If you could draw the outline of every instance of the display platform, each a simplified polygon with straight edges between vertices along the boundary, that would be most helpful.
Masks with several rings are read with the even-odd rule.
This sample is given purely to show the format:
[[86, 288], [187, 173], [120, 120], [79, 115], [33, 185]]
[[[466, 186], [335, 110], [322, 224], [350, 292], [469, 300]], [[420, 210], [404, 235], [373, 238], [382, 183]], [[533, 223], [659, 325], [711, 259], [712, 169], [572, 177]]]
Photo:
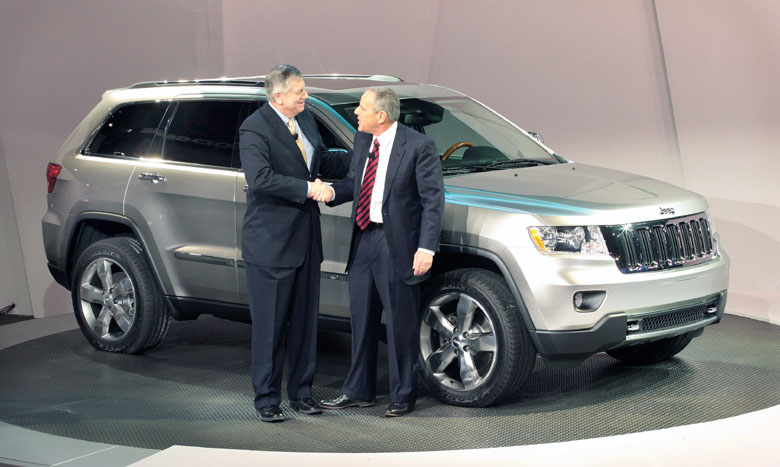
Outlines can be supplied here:
[[[422, 386], [415, 412], [393, 420], [381, 417], [388, 400], [384, 345], [380, 345], [380, 393], [375, 407], [328, 412], [318, 416], [299, 415], [283, 402], [287, 422], [268, 425], [257, 420], [253, 407], [249, 365], [250, 326], [207, 317], [191, 322], [174, 322], [163, 344], [147, 354], [135, 356], [111, 354], [94, 350], [77, 329], [26, 342], [0, 351], [0, 421], [44, 433], [96, 442], [162, 450], [174, 445], [298, 452], [384, 452], [450, 450], [526, 445], [584, 439], [651, 430], [720, 419], [779, 405], [780, 361], [777, 357], [780, 327], [727, 314], [721, 323], [710, 327], [673, 360], [647, 367], [627, 366], [604, 354], [594, 355], [577, 369], [549, 370], [539, 360], [531, 377], [515, 396], [498, 407], [475, 409], [444, 406]], [[314, 392], [317, 398], [337, 397], [349, 363], [349, 335], [321, 332]]]

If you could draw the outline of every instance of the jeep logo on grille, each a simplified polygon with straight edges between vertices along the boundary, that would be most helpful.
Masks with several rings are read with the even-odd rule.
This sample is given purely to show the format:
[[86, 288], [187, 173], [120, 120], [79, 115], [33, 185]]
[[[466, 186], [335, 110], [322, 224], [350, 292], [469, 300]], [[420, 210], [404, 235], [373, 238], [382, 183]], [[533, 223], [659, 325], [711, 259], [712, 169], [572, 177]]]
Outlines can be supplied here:
[[674, 208], [670, 207], [668, 208], [660, 207], [660, 213], [661, 215], [665, 215], [669, 214], [674, 215], [675, 213], [675, 212]]

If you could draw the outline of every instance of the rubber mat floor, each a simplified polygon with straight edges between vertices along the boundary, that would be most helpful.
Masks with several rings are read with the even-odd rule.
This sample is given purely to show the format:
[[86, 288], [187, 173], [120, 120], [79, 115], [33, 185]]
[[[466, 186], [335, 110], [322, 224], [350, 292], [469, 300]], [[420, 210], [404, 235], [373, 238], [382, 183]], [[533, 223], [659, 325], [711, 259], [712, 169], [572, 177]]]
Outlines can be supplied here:
[[[539, 359], [531, 377], [515, 396], [496, 407], [476, 409], [452, 407], [441, 403], [421, 385], [416, 410], [408, 416], [392, 419], [381, 417], [388, 400], [384, 345], [380, 345], [379, 393], [376, 407], [328, 412], [318, 416], [301, 415], [282, 404], [287, 422], [268, 425], [257, 420], [253, 406], [249, 364], [250, 326], [205, 316], [195, 321], [173, 323], [163, 344], [144, 355], [118, 355], [98, 351], [89, 345], [77, 329], [26, 342], [0, 351], [0, 421], [45, 433], [103, 443], [163, 450], [173, 445], [297, 452], [385, 452], [469, 449], [558, 442], [652, 430], [721, 419], [780, 404], [780, 327], [727, 314], [721, 323], [710, 327], [674, 359], [649, 367], [627, 366], [604, 354], [596, 354], [574, 369], [550, 370]], [[319, 337], [318, 370], [313, 390], [316, 398], [337, 397], [349, 363], [349, 335], [321, 332]]]

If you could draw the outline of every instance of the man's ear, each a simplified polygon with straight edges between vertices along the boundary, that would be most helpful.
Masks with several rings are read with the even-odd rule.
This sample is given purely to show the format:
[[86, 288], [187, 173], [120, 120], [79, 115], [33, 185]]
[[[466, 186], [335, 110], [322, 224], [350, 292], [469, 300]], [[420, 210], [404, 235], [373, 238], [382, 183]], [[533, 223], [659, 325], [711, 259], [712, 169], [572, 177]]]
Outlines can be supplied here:
[[386, 122], [387, 118], [387, 112], [383, 111], [380, 111], [377, 117], [377, 120], [379, 124], [382, 124]]

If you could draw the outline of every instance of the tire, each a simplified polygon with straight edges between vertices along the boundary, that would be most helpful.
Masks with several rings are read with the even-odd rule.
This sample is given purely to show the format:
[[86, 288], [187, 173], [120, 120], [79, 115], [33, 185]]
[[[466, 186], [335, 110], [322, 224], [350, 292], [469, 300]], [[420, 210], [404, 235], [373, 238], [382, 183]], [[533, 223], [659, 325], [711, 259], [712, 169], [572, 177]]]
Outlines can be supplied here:
[[433, 279], [426, 288], [422, 300], [422, 319], [420, 329], [420, 343], [419, 368], [426, 383], [443, 402], [453, 405], [471, 407], [481, 407], [493, 405], [515, 392], [531, 373], [535, 362], [536, 350], [524, 325], [516, 304], [503, 279], [495, 273], [478, 269], [462, 269], [446, 273]]
[[99, 350], [133, 354], [143, 352], [159, 344], [165, 335], [170, 323], [170, 318], [138, 240], [125, 237], [115, 237], [98, 241], [86, 248], [76, 262], [71, 290], [73, 308], [79, 327], [90, 343]]
[[693, 339], [686, 334], [663, 339], [643, 344], [611, 350], [606, 352], [607, 354], [628, 364], [639, 365], [647, 365], [657, 363], [671, 358], [685, 348]]

